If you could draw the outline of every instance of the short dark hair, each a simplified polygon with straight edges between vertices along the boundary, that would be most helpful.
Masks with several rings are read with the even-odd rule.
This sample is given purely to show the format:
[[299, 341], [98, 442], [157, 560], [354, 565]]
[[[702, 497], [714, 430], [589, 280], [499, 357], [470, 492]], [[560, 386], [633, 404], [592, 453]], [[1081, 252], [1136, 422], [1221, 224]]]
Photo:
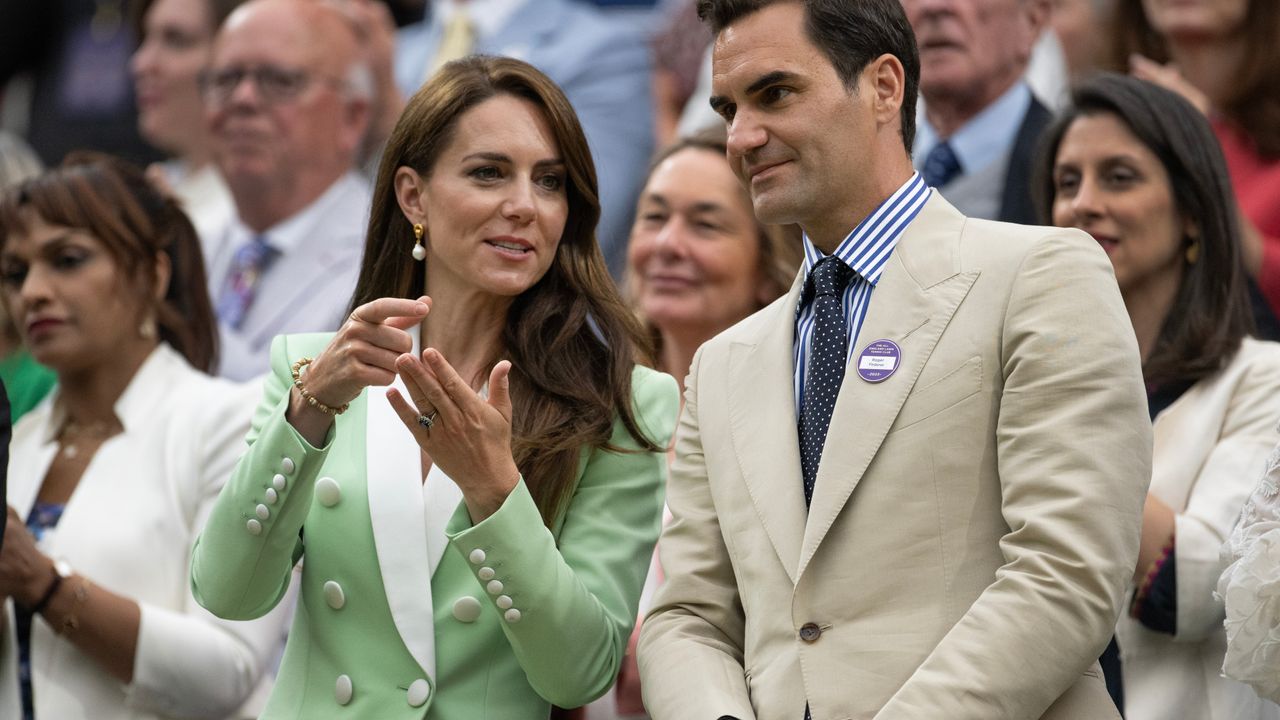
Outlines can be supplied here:
[[1151, 354], [1143, 365], [1144, 377], [1150, 384], [1193, 382], [1217, 372], [1233, 358], [1244, 336], [1252, 333], [1253, 325], [1234, 197], [1223, 153], [1205, 116], [1181, 96], [1147, 82], [1115, 73], [1103, 73], [1079, 86], [1072, 94], [1072, 104], [1043, 135], [1033, 175], [1033, 191], [1042, 220], [1049, 225], [1056, 191], [1052, 173], [1061, 142], [1070, 126], [1082, 116], [1112, 115], [1121, 121], [1139, 141], [1158, 157], [1167, 174], [1178, 214], [1195, 222], [1201, 246], [1197, 262], [1187, 266], [1183, 280]]
[[885, 53], [897, 57], [904, 67], [906, 83], [901, 111], [901, 134], [909, 157], [914, 143], [916, 110], [920, 73], [920, 61], [915, 36], [900, 0], [698, 0], [698, 16], [717, 34], [740, 19], [768, 6], [784, 2], [793, 2], [804, 6], [806, 17], [805, 27], [808, 38], [829, 60], [846, 87], [855, 89], [858, 76], [871, 61]]

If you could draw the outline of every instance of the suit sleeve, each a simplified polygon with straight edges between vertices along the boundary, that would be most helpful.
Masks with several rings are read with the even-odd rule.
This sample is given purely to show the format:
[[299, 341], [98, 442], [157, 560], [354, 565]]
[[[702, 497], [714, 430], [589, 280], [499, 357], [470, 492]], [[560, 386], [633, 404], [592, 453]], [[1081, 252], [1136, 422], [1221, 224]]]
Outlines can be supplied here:
[[[193, 550], [191, 579], [193, 595], [200, 604], [218, 617], [233, 620], [257, 619], [272, 610], [287, 591], [292, 569], [303, 551], [299, 534], [311, 504], [315, 480], [331, 446], [334, 432], [332, 428], [323, 448], [312, 447], [285, 419], [291, 381], [290, 336], [279, 336], [272, 342], [272, 372], [268, 378], [247, 439], [249, 447], [238, 463], [210, 512], [209, 519]], [[275, 492], [276, 503], [267, 502], [267, 490]]]
[[[128, 705], [166, 715], [189, 717], [224, 717], [231, 714], [252, 692], [284, 636], [285, 606], [254, 622], [230, 622], [214, 618], [187, 593], [184, 606], [175, 610], [141, 603], [141, 616], [132, 683], [125, 688]], [[241, 453], [259, 384], [237, 387], [221, 384], [209, 391], [190, 420], [190, 427], [196, 430], [197, 463], [201, 471], [199, 487], [193, 488], [194, 529], [201, 527]]]
[[711, 720], [725, 715], [748, 720], [755, 718], [745, 680], [742, 640], [745, 632], [745, 616], [708, 481], [698, 421], [698, 379], [702, 356], [701, 350], [693, 361], [686, 387], [686, 399], [677, 434], [676, 457], [668, 486], [668, 507], [672, 515], [659, 545], [659, 556], [667, 581], [659, 588], [654, 606], [642, 626], [638, 654], [645, 705], [653, 720]]
[[1198, 642], [1221, 632], [1225, 615], [1222, 599], [1214, 593], [1222, 567], [1220, 551], [1252, 490], [1258, 470], [1266, 466], [1266, 459], [1274, 445], [1274, 425], [1280, 414], [1280, 363], [1275, 353], [1267, 352], [1241, 379], [1231, 399], [1231, 406], [1222, 426], [1219, 440], [1200, 471], [1184, 509], [1175, 517], [1177, 622], [1175, 640]]
[[[502, 630], [532, 687], [545, 699], [561, 707], [579, 707], [604, 694], [615, 680], [635, 619], [641, 589], [661, 524], [663, 487], [666, 471], [664, 454], [640, 450], [619, 421], [610, 442], [624, 451], [591, 450], [557, 538], [546, 528], [523, 479], [495, 514], [472, 526], [464, 505], [453, 517], [448, 528], [452, 548], [463, 556], [483, 587], [494, 581], [502, 586], [486, 595], [502, 619]], [[656, 444], [665, 447], [673, 431], [679, 401], [673, 378], [648, 371], [635, 375], [634, 406], [639, 424]], [[479, 577], [481, 567], [496, 571], [491, 581]], [[504, 608], [503, 596], [512, 602]]]
[[1003, 386], [996, 429], [997, 460], [1007, 532], [999, 542], [1004, 561], [991, 583], [875, 718], [883, 719], [947, 717], [953, 720], [1039, 717], [1096, 660], [1112, 636], [1125, 589], [1136, 564], [1143, 503], [1150, 477], [1152, 438], [1136, 342], [1108, 260], [1094, 244], [1073, 233], [1055, 233], [1039, 239], [1023, 259], [1012, 283], [1001, 336]]

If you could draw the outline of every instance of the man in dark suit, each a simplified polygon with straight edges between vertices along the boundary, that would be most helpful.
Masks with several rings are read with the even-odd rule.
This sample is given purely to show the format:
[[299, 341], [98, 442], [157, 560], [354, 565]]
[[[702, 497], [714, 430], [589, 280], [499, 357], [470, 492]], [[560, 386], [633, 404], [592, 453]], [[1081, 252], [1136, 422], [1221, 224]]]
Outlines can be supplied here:
[[1030, 170], [1039, 135], [1051, 119], [1051, 113], [1033, 95], [1023, 78], [1033, 47], [1049, 18], [1050, 0], [902, 0], [920, 48], [922, 110], [912, 160], [928, 184], [939, 189], [946, 199], [968, 216], [1027, 224], [1037, 222], [1029, 190]]

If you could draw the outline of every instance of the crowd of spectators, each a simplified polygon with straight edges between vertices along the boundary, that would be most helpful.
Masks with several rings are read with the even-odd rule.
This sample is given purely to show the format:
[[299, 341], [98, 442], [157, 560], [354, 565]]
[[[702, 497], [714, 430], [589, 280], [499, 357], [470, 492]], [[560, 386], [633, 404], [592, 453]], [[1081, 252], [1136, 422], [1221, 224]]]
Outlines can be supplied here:
[[[450, 62], [475, 54], [517, 58], [542, 71], [568, 98], [591, 152], [598, 255], [654, 350], [651, 365], [682, 383], [699, 345], [787, 293], [802, 266], [800, 228], [761, 224], [727, 154], [723, 120], [709, 110], [713, 39], [690, 0], [62, 0], [38, 2], [0, 2], [0, 374], [14, 426], [0, 567], [0, 716], [19, 718], [256, 718], [275, 677], [293, 609], [294, 594], [248, 623], [216, 619], [191, 596], [191, 549], [241, 454], [277, 335], [339, 331], [353, 316], [362, 264], [408, 230], [369, 224], [397, 211], [396, 166], [459, 132], [450, 124], [418, 148], [395, 134], [418, 90]], [[1261, 0], [901, 0], [919, 46], [920, 76], [911, 162], [924, 181], [970, 218], [1079, 228], [1093, 236], [1111, 260], [1142, 357], [1156, 447], [1139, 559], [1125, 610], [1102, 664], [1115, 705], [1129, 718], [1280, 718], [1278, 658], [1233, 653], [1230, 632], [1256, 637], [1258, 613], [1280, 615], [1258, 579], [1280, 574], [1280, 553], [1266, 565], [1247, 549], [1275, 526], [1275, 474], [1280, 395], [1280, 214], [1280, 3]], [[553, 718], [645, 718], [632, 637], [614, 688], [584, 708], [552, 708]], [[663, 572], [655, 554], [640, 604], [642, 613]], [[79, 329], [76, 343], [61, 342], [59, 324]], [[1230, 554], [1218, 556], [1244, 511]]]

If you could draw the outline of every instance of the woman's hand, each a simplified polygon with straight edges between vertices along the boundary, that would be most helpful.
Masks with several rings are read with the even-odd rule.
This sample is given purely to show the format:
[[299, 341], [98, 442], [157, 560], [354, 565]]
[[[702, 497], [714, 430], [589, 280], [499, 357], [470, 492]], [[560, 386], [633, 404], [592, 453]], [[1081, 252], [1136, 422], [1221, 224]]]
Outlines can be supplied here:
[[4, 533], [3, 547], [0, 551], [0, 598], [11, 597], [20, 605], [30, 607], [39, 601], [54, 580], [53, 562], [37, 549], [35, 539], [17, 512], [10, 505], [7, 509], [8, 519]]
[[[422, 321], [430, 309], [430, 298], [424, 296], [416, 300], [396, 298], [381, 298], [357, 307], [323, 351], [303, 370], [302, 383], [309, 394], [329, 407], [338, 408], [356, 398], [365, 387], [372, 385], [388, 385], [395, 379], [397, 358], [412, 349], [412, 338], [406, 330]], [[334, 417], [309, 405], [295, 388], [292, 393], [287, 420], [315, 447], [322, 444]]]
[[1129, 57], [1131, 75], [1137, 78], [1162, 87], [1179, 95], [1188, 101], [1203, 114], [1208, 115], [1212, 105], [1207, 95], [1184, 78], [1180, 70], [1172, 63], [1163, 65], [1141, 55], [1134, 54]]
[[[422, 353], [422, 360], [407, 354], [399, 357], [395, 364], [412, 401], [412, 405], [394, 388], [388, 389], [387, 396], [398, 415], [423, 450], [461, 489], [473, 523], [478, 523], [498, 510], [519, 480], [519, 472], [511, 453], [511, 424], [512, 408], [509, 391], [510, 361], [496, 363], [490, 374], [488, 399], [480, 398], [437, 350], [429, 348]], [[420, 417], [431, 417], [430, 428], [419, 422]]]

